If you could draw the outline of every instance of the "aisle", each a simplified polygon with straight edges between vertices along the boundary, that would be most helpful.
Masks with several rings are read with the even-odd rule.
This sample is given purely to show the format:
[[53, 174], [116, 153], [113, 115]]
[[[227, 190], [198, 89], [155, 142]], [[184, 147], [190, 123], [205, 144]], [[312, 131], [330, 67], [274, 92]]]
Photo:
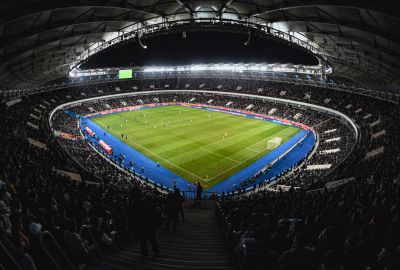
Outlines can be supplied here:
[[[216, 219], [213, 209], [209, 207], [200, 209], [185, 209], [186, 221], [178, 223], [177, 232], [172, 234], [164, 231], [157, 231], [157, 237], [161, 252], [161, 258], [155, 258], [151, 256], [144, 257], [140, 255], [140, 247], [137, 242], [117, 254], [109, 255], [105, 256], [101, 269], [123, 270], [132, 269], [156, 270], [167, 269], [172, 269], [181, 270], [185, 269], [192, 270], [209, 270], [213, 269], [220, 270], [226, 270], [231, 269], [230, 262]], [[151, 249], [149, 245], [149, 251], [151, 255]]]

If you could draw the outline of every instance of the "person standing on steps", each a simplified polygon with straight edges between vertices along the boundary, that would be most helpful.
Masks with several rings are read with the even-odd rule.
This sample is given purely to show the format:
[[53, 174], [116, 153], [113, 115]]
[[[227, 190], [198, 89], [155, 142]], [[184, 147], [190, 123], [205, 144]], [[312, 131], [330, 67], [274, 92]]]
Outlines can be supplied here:
[[131, 199], [128, 215], [128, 225], [131, 232], [135, 233], [139, 240], [141, 249], [141, 255], [146, 256], [148, 255], [147, 240], [150, 242], [154, 256], [159, 258], [160, 252], [156, 238], [155, 230], [158, 224], [157, 212], [153, 206], [144, 198], [139, 190], [134, 190]]
[[200, 183], [201, 182], [196, 182], [195, 184], [196, 192], [193, 206], [199, 206], [200, 208], [201, 204], [203, 188]]
[[178, 207], [177, 202], [173, 193], [168, 193], [165, 204], [165, 212], [167, 219], [166, 225], [164, 229], [167, 230], [171, 229], [170, 228], [171, 222], [172, 224], [172, 231], [173, 233], [177, 231], [176, 228], [178, 217]]
[[178, 209], [178, 219], [180, 214], [180, 216], [182, 221], [184, 221], [185, 220], [183, 208], [183, 203], [185, 202], [185, 198], [184, 197], [181, 193], [179, 188], [177, 188], [174, 184], [174, 193], [175, 199], [177, 203]]

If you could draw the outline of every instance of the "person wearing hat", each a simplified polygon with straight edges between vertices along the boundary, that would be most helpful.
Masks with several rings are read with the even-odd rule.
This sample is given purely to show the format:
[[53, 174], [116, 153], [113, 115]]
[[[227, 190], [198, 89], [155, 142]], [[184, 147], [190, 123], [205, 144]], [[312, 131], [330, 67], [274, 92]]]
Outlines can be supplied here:
[[28, 227], [28, 230], [30, 234], [35, 235], [40, 235], [42, 230], [42, 225], [39, 223], [31, 222]]

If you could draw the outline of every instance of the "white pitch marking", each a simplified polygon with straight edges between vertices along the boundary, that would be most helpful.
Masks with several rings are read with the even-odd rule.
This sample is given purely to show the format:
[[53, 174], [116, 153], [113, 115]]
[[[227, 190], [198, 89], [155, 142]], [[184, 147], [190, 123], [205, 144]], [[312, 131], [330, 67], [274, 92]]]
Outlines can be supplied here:
[[[212, 180], [225, 173], [226, 172], [227, 172], [248, 161], [249, 160], [262, 152], [264, 151], [262, 150], [260, 151], [246, 159], [242, 162], [224, 171], [217, 175], [212, 178], [208, 179], [211, 180]], [[292, 133], [291, 132], [289, 136], [289, 133], [288, 135], [284, 137], [284, 139], [290, 136], [291, 136]], [[256, 144], [260, 142], [256, 142], [256, 143], [248, 147], [251, 147]], [[251, 150], [253, 149], [248, 149]], [[252, 150], [255, 151], [257, 150]], [[293, 132], [294, 134], [294, 131]]]
[[[191, 172], [186, 170], [172, 162], [164, 158], [150, 150], [145, 147], [144, 147], [129, 139], [128, 140], [128, 141], [140, 148], [141, 148], [149, 152], [158, 157], [166, 162], [171, 164], [176, 167], [186, 172], [199, 179], [204, 181], [204, 179], [195, 174], [191, 173]], [[112, 130], [116, 132], [115, 130], [111, 129]]]
[[241, 162], [225, 156], [214, 152], [209, 150], [202, 147], [198, 149], [200, 149], [206, 151], [210, 153], [221, 157], [232, 161], [237, 163], [241, 163]]

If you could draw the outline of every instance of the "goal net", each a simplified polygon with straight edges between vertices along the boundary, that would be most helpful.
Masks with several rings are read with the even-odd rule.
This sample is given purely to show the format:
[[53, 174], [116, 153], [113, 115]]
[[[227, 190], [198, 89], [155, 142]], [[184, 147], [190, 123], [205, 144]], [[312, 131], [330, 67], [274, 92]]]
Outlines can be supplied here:
[[268, 150], [272, 150], [276, 148], [281, 144], [282, 140], [283, 139], [279, 137], [275, 137], [267, 141], [267, 148]]

